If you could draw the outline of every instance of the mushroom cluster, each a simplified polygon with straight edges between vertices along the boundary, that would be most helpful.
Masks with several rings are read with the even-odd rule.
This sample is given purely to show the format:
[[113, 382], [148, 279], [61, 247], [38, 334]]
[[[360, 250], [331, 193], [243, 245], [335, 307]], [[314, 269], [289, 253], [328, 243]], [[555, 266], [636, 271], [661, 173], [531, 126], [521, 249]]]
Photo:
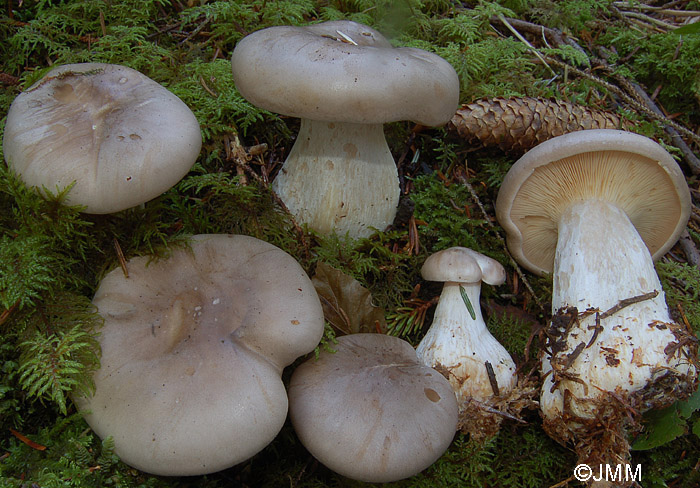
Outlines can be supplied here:
[[676, 242], [689, 217], [690, 199], [688, 188], [680, 168], [665, 150], [647, 137], [616, 130], [589, 130], [562, 135], [541, 144], [520, 158], [506, 175], [496, 202], [497, 218], [507, 233], [509, 250], [522, 265], [537, 274], [553, 274], [552, 319], [540, 365], [544, 379], [540, 402], [547, 430], [558, 440], [578, 439], [583, 463], [625, 463], [628, 452], [624, 433], [605, 437], [610, 444], [602, 445], [599, 425], [606, 425], [606, 433], [624, 426], [629, 412], [665, 406], [693, 391], [698, 373], [696, 354], [688, 331], [671, 319], [653, 262]]
[[141, 204], [156, 197], [177, 183], [190, 169], [199, 155], [202, 139], [199, 125], [193, 113], [179, 98], [162, 86], [139, 72], [124, 66], [99, 63], [64, 64], [52, 70], [14, 100], [8, 112], [3, 142], [4, 155], [9, 166], [28, 185], [42, 191], [60, 192], [70, 187], [66, 203], [85, 207], [85, 212], [97, 214], [112, 213]]
[[192, 475], [216, 472], [248, 459], [272, 441], [286, 420], [288, 401], [281, 374], [284, 367], [315, 348], [323, 332], [323, 314], [315, 289], [302, 268], [290, 255], [272, 245], [251, 237], [236, 235], [198, 235], [191, 238], [189, 249], [174, 250], [169, 258], [150, 263], [148, 257], [138, 257], [128, 261], [128, 279], [119, 268], [104, 276], [93, 300], [104, 322], [99, 341], [102, 349], [101, 367], [94, 376], [96, 391], [92, 397], [75, 399], [87, 421], [100, 437], [113, 436], [116, 452], [124, 462], [144, 471], [162, 475]]
[[458, 107], [459, 81], [454, 68], [440, 56], [414, 48], [395, 48], [375, 29], [350, 21], [332, 21], [302, 27], [282, 26], [266, 28], [248, 35], [237, 44], [232, 56], [232, 68], [236, 87], [243, 96], [255, 105], [277, 113], [301, 118], [301, 127], [295, 143], [272, 186], [291, 212], [302, 222], [322, 233], [336, 232], [354, 237], [369, 236], [374, 229], [382, 230], [393, 222], [399, 198], [399, 183], [397, 169], [383, 133], [383, 123], [405, 120], [428, 126], [442, 125], [449, 121]]
[[[459, 246], [430, 255], [421, 271], [424, 280], [445, 282], [431, 326], [416, 349], [403, 340], [381, 334], [353, 334], [339, 338], [335, 348], [301, 364], [291, 376], [288, 393], [281, 379], [283, 368], [314, 349], [323, 335], [323, 311], [313, 285], [294, 258], [269, 243], [241, 235], [197, 235], [165, 259], [134, 258], [127, 263], [129, 275], [115, 269], [102, 279], [93, 301], [105, 323], [100, 335], [101, 366], [94, 376], [95, 394], [73, 399], [97, 435], [114, 439], [116, 453], [127, 464], [152, 474], [185, 476], [216, 472], [247, 460], [274, 439], [289, 414], [301, 442], [321, 463], [344, 476], [369, 482], [388, 482], [411, 476], [428, 467], [447, 449], [466, 416], [478, 420], [477, 430], [488, 437], [499, 423], [479, 416], [516, 388], [515, 363], [506, 349], [487, 331], [480, 307], [481, 283], [501, 285], [506, 271], [496, 260]], [[698, 382], [697, 344], [689, 330], [672, 319], [653, 263], [673, 246], [689, 219], [690, 198], [685, 178], [670, 154], [649, 138], [617, 130], [586, 130], [552, 138], [524, 154], [506, 175], [496, 201], [497, 219], [506, 231], [509, 251], [529, 271], [553, 276], [552, 315], [540, 360], [542, 383], [540, 405], [547, 433], [561, 442], [575, 440], [582, 463], [603, 464], [627, 463], [629, 451], [624, 429], [635, 426], [629, 413], [662, 407], [693, 392]], [[383, 123], [405, 120], [434, 127], [449, 122], [458, 107], [459, 81], [455, 70], [441, 57], [415, 48], [396, 48], [375, 29], [350, 21], [331, 21], [302, 27], [280, 26], [255, 31], [238, 42], [231, 59], [234, 81], [241, 95], [260, 108], [301, 119], [299, 134], [271, 187], [297, 218], [319, 232], [364, 237], [393, 223], [399, 198], [398, 172], [383, 133]], [[170, 188], [191, 169], [202, 146], [200, 126], [189, 108], [171, 92], [135, 70], [119, 65], [88, 63], [59, 66], [16, 98], [8, 112], [3, 145], [9, 168], [38, 191], [67, 191], [67, 202], [96, 214], [115, 212], [144, 203]]]

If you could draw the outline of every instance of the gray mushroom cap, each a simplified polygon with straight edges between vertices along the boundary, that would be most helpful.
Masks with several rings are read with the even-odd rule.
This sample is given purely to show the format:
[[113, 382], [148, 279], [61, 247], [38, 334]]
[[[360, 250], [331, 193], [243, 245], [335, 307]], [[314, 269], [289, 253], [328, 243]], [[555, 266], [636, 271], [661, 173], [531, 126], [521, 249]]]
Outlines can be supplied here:
[[408, 119], [426, 126], [437, 126], [446, 123], [453, 116], [459, 105], [459, 79], [453, 67], [438, 55], [414, 48], [394, 48], [378, 31], [358, 23], [343, 20], [327, 22], [302, 27], [280, 26], [263, 29], [248, 35], [238, 43], [232, 56], [232, 66], [236, 87], [243, 96], [255, 105], [280, 114], [322, 121], [378, 124]]
[[126, 463], [144, 471], [162, 475], [198, 475], [222, 470], [248, 459], [272, 441], [284, 423], [287, 415], [287, 395], [281, 379], [282, 368], [315, 348], [323, 333], [323, 314], [315, 289], [304, 271], [290, 255], [270, 244], [245, 235], [201, 235], [192, 237], [190, 249], [175, 250], [169, 258], [150, 263], [148, 257], [137, 257], [127, 262], [128, 279], [119, 268], [104, 276], [93, 300], [105, 322], [100, 338], [102, 352], [101, 367], [94, 376], [95, 396], [74, 399], [90, 425], [100, 437], [113, 436], [116, 454]]
[[68, 195], [67, 204], [86, 206], [85, 212], [99, 214], [115, 212], [141, 204], [159, 195], [174, 185], [186, 174], [197, 159], [201, 146], [200, 127], [193, 113], [179, 98], [162, 86], [139, 72], [124, 66], [98, 63], [67, 64], [56, 68], [14, 99], [8, 113], [3, 143], [4, 155], [10, 167], [30, 186], [55, 192], [74, 184]]
[[505, 270], [499, 262], [474, 250], [463, 247], [456, 246], [434, 253], [428, 257], [421, 268], [421, 274], [424, 279], [431, 281], [443, 282], [476, 283], [482, 281], [491, 285], [499, 285], [505, 282], [506, 277]]
[[399, 338], [378, 334], [353, 334], [338, 338], [338, 343], [333, 345], [335, 352], [322, 351], [317, 359], [310, 359], [296, 369], [290, 381], [289, 394], [291, 421], [303, 445], [321, 462], [334, 471], [350, 478], [373, 482], [387, 482], [409, 477], [428, 467], [448, 448], [456, 431], [458, 412], [456, 398], [448, 381], [436, 371], [420, 363], [412, 346]]

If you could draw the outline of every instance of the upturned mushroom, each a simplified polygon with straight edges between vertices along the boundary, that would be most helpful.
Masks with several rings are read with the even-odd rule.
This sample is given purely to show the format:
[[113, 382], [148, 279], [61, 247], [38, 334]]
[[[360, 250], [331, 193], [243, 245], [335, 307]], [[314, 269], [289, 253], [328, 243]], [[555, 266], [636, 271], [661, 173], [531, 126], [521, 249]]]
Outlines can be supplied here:
[[291, 212], [301, 221], [322, 233], [337, 232], [359, 238], [371, 234], [373, 228], [382, 230], [394, 220], [399, 197], [399, 184], [396, 166], [385, 139], [382, 124], [407, 119], [426, 126], [437, 126], [447, 123], [458, 108], [459, 82], [456, 72], [448, 62], [434, 54], [414, 48], [394, 48], [379, 32], [364, 25], [349, 21], [332, 21], [303, 27], [281, 26], [262, 29], [247, 36], [238, 43], [232, 55], [232, 67], [236, 86], [240, 93], [253, 104], [276, 113], [301, 118], [301, 127], [295, 143], [272, 186]]
[[112, 213], [141, 204], [156, 197], [174, 185], [186, 174], [197, 159], [201, 146], [200, 127], [193, 113], [179, 98], [162, 86], [139, 72], [124, 66], [98, 63], [60, 65], [18, 96], [13, 102], [8, 113], [3, 142], [4, 155], [9, 166], [28, 185], [40, 191], [59, 192], [71, 186], [66, 203], [85, 207], [85, 212], [97, 214]]
[[248, 236], [232, 235], [200, 235], [192, 237], [189, 249], [174, 250], [169, 258], [150, 263], [148, 257], [137, 257], [127, 262], [128, 279], [119, 268], [107, 274], [100, 284], [93, 301], [105, 322], [99, 338], [102, 350], [101, 367], [94, 376], [95, 396], [74, 398], [90, 426], [101, 437], [113, 436], [116, 454], [127, 464], [150, 473], [162, 475], [196, 475], [219, 471], [248, 459], [272, 441], [286, 420], [288, 401], [281, 374], [284, 367], [315, 348], [323, 332], [323, 313], [314, 287], [302, 268], [290, 255], [270, 244]]
[[[690, 210], [689, 190], [680, 168], [663, 148], [646, 137], [618, 130], [587, 130], [559, 136], [540, 144], [516, 162], [506, 176], [496, 201], [497, 218], [506, 231], [510, 252], [523, 266], [538, 274], [553, 274], [552, 319], [540, 361], [544, 380], [540, 402], [547, 431], [561, 441], [577, 438], [583, 463], [619, 463], [627, 460], [628, 448], [625, 433], [614, 430], [628, 424], [629, 413], [665, 406], [692, 392], [697, 382], [696, 347], [689, 331], [671, 319], [653, 262], [668, 251], [686, 225]], [[597, 436], [604, 430], [616, 435]]]
[[[444, 282], [443, 287], [431, 326], [416, 349], [419, 359], [425, 364], [443, 372], [450, 381], [462, 412], [468, 412], [472, 418], [464, 421], [473, 420], [480, 406], [488, 406], [493, 403], [495, 397], [506, 397], [516, 385], [515, 364], [507, 350], [494, 338], [487, 328], [480, 307], [481, 281], [494, 286], [505, 282], [505, 270], [497, 261], [473, 250], [462, 247], [453, 247], [438, 252], [428, 257], [420, 271], [425, 280]], [[486, 425], [474, 425], [475, 429], [486, 428]]]
[[435, 462], [449, 446], [456, 431], [458, 411], [455, 397], [447, 380], [434, 370], [420, 363], [412, 346], [399, 338], [380, 334], [353, 334], [339, 337], [333, 352], [323, 350], [318, 357], [307, 360], [294, 371], [289, 386], [290, 418], [300, 440], [313, 456], [333, 471], [353, 479], [372, 482], [389, 482], [415, 475]]

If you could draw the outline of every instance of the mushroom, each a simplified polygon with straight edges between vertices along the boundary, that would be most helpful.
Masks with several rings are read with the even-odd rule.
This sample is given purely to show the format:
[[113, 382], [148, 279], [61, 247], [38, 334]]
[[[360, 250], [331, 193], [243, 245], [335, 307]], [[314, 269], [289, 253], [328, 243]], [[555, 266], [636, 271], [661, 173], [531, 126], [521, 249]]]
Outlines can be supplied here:
[[62, 191], [71, 186], [66, 203], [85, 207], [85, 212], [97, 214], [111, 213], [141, 204], [159, 195], [174, 185], [187, 173], [198, 157], [201, 145], [201, 132], [195, 116], [181, 100], [165, 88], [139, 72], [124, 66], [98, 63], [60, 65], [18, 96], [13, 102], [7, 116], [3, 144], [5, 157], [10, 167], [26, 184], [39, 190]]
[[281, 376], [282, 368], [316, 347], [323, 333], [322, 309], [312, 283], [297, 262], [281, 249], [252, 237], [237, 235], [198, 235], [191, 238], [190, 248], [174, 250], [169, 258], [149, 263], [150, 257], [136, 257], [127, 262], [129, 278], [118, 268], [103, 277], [93, 301], [105, 322], [100, 337], [102, 351], [101, 366], [94, 376], [95, 395], [75, 400], [90, 426], [101, 437], [113, 436], [116, 454], [127, 464], [150, 473], [162, 475], [196, 475], [219, 471], [248, 459], [272, 441], [286, 420], [288, 402]]
[[[422, 277], [427, 280], [445, 282], [430, 328], [415, 350], [421, 362], [442, 372], [450, 381], [462, 413], [469, 411], [470, 418], [463, 419], [467, 423], [477, 415], [473, 407], [492, 404], [495, 397], [506, 397], [516, 385], [515, 364], [508, 352], [489, 332], [483, 318], [480, 305], [481, 281], [494, 286], [502, 284], [506, 277], [504, 268], [495, 260], [473, 250], [462, 247], [453, 247], [433, 254], [427, 258], [421, 270]], [[478, 425], [475, 430], [486, 426]]]
[[605, 447], [590, 439], [603, 418], [606, 425], [626, 424], [629, 412], [664, 406], [691, 392], [697, 380], [696, 353], [688, 330], [672, 321], [653, 262], [669, 250], [685, 227], [690, 212], [690, 196], [683, 174], [671, 156], [659, 145], [645, 137], [621, 130], [584, 130], [556, 137], [535, 147], [516, 162], [505, 177], [496, 202], [497, 218], [507, 233], [508, 247], [520, 264], [537, 274], [553, 274], [552, 312], [553, 316], [547, 335], [549, 339], [540, 359], [544, 381], [540, 402], [548, 432], [563, 442], [577, 436], [583, 445], [596, 447], [582, 454], [585, 461], [617, 463], [625, 461], [627, 447], [624, 433], [614, 437], [622, 444]]
[[353, 479], [372, 482], [389, 482], [417, 474], [437, 460], [449, 446], [456, 430], [458, 410], [449, 382], [437, 372], [419, 362], [411, 345], [398, 338], [381, 334], [352, 334], [338, 338], [334, 353], [323, 349], [317, 358], [308, 359], [294, 371], [289, 384], [290, 417], [294, 428], [303, 445], [322, 463], [337, 473]]
[[299, 134], [281, 170], [272, 184], [272, 188], [297, 218], [319, 232], [328, 233], [332, 231], [357, 237], [369, 236], [374, 228], [382, 230], [394, 220], [399, 197], [399, 183], [396, 166], [385, 139], [382, 123], [408, 119], [429, 127], [447, 123], [458, 108], [459, 82], [456, 72], [448, 62], [434, 54], [414, 48], [394, 48], [379, 32], [364, 25], [349, 21], [332, 21], [303, 27], [281, 26], [266, 28], [248, 35], [237, 44], [232, 56], [232, 68], [237, 89], [250, 103], [268, 110], [302, 119]]

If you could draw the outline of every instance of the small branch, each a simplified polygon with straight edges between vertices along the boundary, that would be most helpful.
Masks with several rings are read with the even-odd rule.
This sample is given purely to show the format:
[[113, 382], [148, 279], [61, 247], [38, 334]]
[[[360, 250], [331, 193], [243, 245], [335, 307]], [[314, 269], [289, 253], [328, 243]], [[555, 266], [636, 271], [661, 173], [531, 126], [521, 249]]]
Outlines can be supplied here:
[[685, 255], [688, 263], [693, 266], [700, 267], [700, 253], [688, 231], [687, 227], [680, 235], [679, 244]]
[[493, 392], [496, 397], [500, 396], [500, 392], [496, 376], [492, 365], [489, 361], [485, 361], [485, 366], [487, 373], [488, 378]]
[[10, 427], [9, 432], [22, 442], [32, 448], [36, 450], [43, 451], [47, 449], [47, 447], [37, 443], [31, 440], [27, 437]]
[[[544, 36], [546, 42], [550, 42], [557, 47], [565, 44], [574, 48], [578, 51], [587, 55], [586, 51], [574, 40], [557, 29], [547, 27], [523, 20], [503, 17], [513, 28], [538, 36]], [[493, 17], [490, 19], [493, 23], [495, 21], [504, 22], [500, 17]]]
[[700, 16], [700, 11], [673, 10], [667, 8], [651, 6], [639, 4], [631, 4], [627, 1], [617, 1], [612, 4], [620, 9], [628, 10], [646, 11], [669, 16], [680, 17], [695, 17]]
[[663, 21], [642, 13], [633, 12], [627, 11], [620, 11], [621, 15], [625, 16], [630, 18], [639, 20], [646, 24], [651, 24], [651, 27], [655, 27], [663, 32], [667, 32], [676, 28], [675, 26], [667, 23]]
[[[700, 160], [687, 145], [679, 133], [683, 133], [687, 137], [700, 144], [700, 136], [666, 117], [640, 86], [618, 76], [616, 77], [617, 81], [626, 86], [631, 91], [631, 95], [619, 87], [602, 79], [554, 58], [547, 56], [549, 62], [577, 75], [596, 82], [621, 98], [627, 104], [651, 118], [664, 124], [665, 130], [671, 137], [673, 144], [683, 153], [685, 160], [693, 174], [700, 174]], [[609, 72], [613, 71], [609, 64], [601, 59], [594, 59]]]
[[550, 486], [549, 488], [562, 488], [569, 485], [570, 482], [576, 481], [575, 476], [571, 476], [560, 482]]
[[[618, 87], [586, 72], [549, 56], [542, 58], [538, 51], [517, 32], [516, 27], [527, 32], [538, 35], [546, 35], [553, 44], [558, 47], [564, 44], [570, 45], [581, 52], [586, 53], [575, 41], [567, 38], [559, 31], [528, 22], [515, 19], [508, 19], [500, 15], [490, 20], [497, 20], [507, 27], [520, 39], [528, 45], [549, 69], [553, 71], [546, 61], [600, 84], [619, 96], [627, 103], [652, 118], [661, 121], [665, 126], [665, 130], [670, 136], [673, 143], [682, 153], [693, 174], [700, 174], [700, 160], [681, 137], [680, 133], [700, 144], [700, 137], [693, 132], [666, 117], [640, 86], [618, 76], [616, 80], [628, 88], [629, 94]], [[611, 73], [611, 67], [603, 60], [594, 60]], [[668, 28], [674, 28], [668, 24], [658, 21]], [[621, 16], [629, 13], [624, 13], [620, 12]], [[645, 19], [651, 19], [645, 15]]]
[[0, 313], [0, 324], [1, 326], [18, 307], [20, 303], [20, 302], [19, 298], [14, 304], [7, 309]]
[[125, 278], [129, 278], [129, 274], [126, 260], [121, 247], [116, 236], [113, 239], [113, 245], [115, 249], [120, 266], [122, 269]]
[[537, 296], [524, 273], [518, 264], [508, 251], [505, 239], [500, 234], [495, 227], [472, 186], [468, 181], [466, 177], [459, 172], [455, 170], [455, 176], [468, 190], [480, 209], [484, 217], [486, 222], [502, 245], [505, 252], [518, 275], [540, 309], [543, 313], [547, 313], [544, 306]]
[[643, 101], [648, 108], [654, 114], [654, 118], [661, 121], [665, 125], [664, 129], [669, 135], [674, 145], [681, 151], [693, 174], [700, 174], [700, 160], [685, 142], [679, 133], [680, 132], [693, 140], [697, 143], [700, 143], [700, 139], [696, 134], [664, 116], [662, 112], [640, 86], [634, 83], [630, 83], [630, 86]]
[[652, 299], [658, 296], [659, 292], [655, 289], [654, 291], [640, 295], [620, 300], [617, 304], [612, 307], [601, 314], [599, 318], [604, 319], [608, 317], [633, 304]]
[[206, 17], [196, 28], [177, 44], [182, 45], [200, 33], [203, 29], [209, 22], [210, 21], [209, 17]]
[[517, 31], [511, 24], [502, 14], [498, 14], [497, 17], [516, 37], [518, 39], [526, 45], [535, 55], [548, 69], [555, 78], [559, 76], [547, 63], [545, 59], [539, 51]]
[[522, 424], [527, 424], [526, 421], [511, 414], [497, 409], [493, 408], [486, 404], [480, 404], [481, 408], [487, 412], [502, 416], [505, 418], [515, 421]]
[[201, 85], [207, 93], [209, 93], [212, 97], [217, 98], [218, 94], [211, 89], [205, 82], [203, 77], [200, 74], [199, 79], [199, 81]]
[[[700, 144], [700, 137], [693, 132], [666, 117], [640, 86], [618, 76], [616, 80], [628, 88], [629, 94], [618, 87], [599, 78], [552, 57], [546, 55], [543, 60], [538, 51], [517, 32], [516, 28], [532, 34], [546, 36], [557, 47], [566, 44], [571, 46], [583, 53], [586, 52], [574, 41], [566, 37], [559, 31], [532, 23], [515, 19], [506, 19], [503, 15], [491, 19], [493, 22], [497, 20], [505, 25], [520, 39], [528, 45], [549, 69], [553, 71], [547, 61], [580, 76], [597, 82], [622, 98], [627, 103], [648, 116], [663, 123], [666, 131], [670, 136], [673, 143], [682, 153], [693, 174], [700, 174], [700, 160], [685, 142], [679, 133]], [[611, 73], [611, 67], [603, 60], [594, 60]], [[668, 27], [674, 27], [664, 23]]]
[[[253, 154], [249, 152], [241, 145], [237, 134], [233, 133], [227, 140], [225, 147], [227, 160], [233, 161], [239, 174], [245, 179], [246, 175], [250, 177], [261, 186], [269, 190], [269, 193], [273, 200], [283, 211], [288, 217], [294, 230], [298, 237], [307, 256], [309, 255], [309, 244], [303, 230], [280, 197], [271, 189], [269, 183], [254, 171], [248, 163]], [[260, 154], [266, 150], [268, 146], [259, 144], [251, 147], [251, 151]]]

